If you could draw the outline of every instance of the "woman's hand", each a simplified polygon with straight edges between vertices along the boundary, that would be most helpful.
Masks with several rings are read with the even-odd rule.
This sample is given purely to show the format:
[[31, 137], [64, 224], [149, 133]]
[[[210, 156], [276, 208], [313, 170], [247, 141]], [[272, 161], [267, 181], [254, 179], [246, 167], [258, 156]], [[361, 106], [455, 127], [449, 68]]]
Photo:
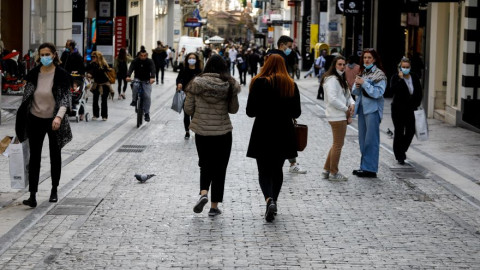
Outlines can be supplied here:
[[352, 117], [354, 114], [355, 109], [355, 105], [353, 104], [351, 104], [348, 109], [347, 113], [347, 117]]
[[56, 131], [57, 130], [60, 128], [61, 123], [62, 119], [58, 116], [56, 116], [53, 121], [52, 124], [52, 130]]

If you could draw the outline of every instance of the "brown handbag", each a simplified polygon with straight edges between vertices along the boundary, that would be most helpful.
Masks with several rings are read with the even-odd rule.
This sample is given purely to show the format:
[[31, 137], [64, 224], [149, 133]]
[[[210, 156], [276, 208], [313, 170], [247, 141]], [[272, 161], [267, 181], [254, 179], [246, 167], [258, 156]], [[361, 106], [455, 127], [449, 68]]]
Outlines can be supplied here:
[[294, 124], [296, 140], [297, 147], [297, 151], [302, 151], [306, 148], [308, 139], [308, 126], [303, 124], [298, 124], [296, 120], [294, 118]]

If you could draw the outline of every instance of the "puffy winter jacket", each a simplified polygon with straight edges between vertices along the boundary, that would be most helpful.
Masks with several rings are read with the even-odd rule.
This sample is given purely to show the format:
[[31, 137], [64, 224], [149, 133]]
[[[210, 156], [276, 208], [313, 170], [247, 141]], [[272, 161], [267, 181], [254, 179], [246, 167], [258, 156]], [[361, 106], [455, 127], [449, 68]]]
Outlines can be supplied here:
[[189, 128], [197, 134], [205, 136], [214, 136], [223, 135], [229, 132], [233, 129], [229, 116], [229, 112], [233, 114], [237, 112], [239, 108], [238, 97], [240, 90], [240, 86], [236, 81], [232, 80], [232, 82], [221, 80], [219, 74], [213, 73], [205, 73], [205, 74], [195, 77], [189, 84], [185, 91], [187, 95], [184, 106], [185, 114], [194, 115]]

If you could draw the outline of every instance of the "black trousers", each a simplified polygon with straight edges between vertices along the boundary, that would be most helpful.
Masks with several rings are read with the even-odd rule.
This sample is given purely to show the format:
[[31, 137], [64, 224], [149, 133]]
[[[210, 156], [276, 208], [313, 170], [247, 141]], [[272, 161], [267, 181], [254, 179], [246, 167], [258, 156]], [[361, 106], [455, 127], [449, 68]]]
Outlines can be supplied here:
[[393, 147], [394, 153], [396, 160], [403, 161], [406, 159], [406, 153], [410, 145], [415, 134], [415, 117], [413, 111], [403, 110], [399, 110], [392, 108], [392, 119], [394, 126], [394, 132]]
[[185, 113], [185, 110], [184, 113], [184, 124], [185, 132], [188, 132], [189, 131], [189, 127], [191, 120], [192, 117], [189, 115]]
[[158, 85], [159, 79], [159, 71], [161, 71], [161, 81], [163, 84], [164, 78], [164, 76], [165, 66], [158, 66], [160, 67], [156, 67], [156, 82]]
[[98, 104], [98, 103], [100, 96], [100, 90], [99, 92], [100, 87], [103, 87], [103, 93], [101, 96], [101, 117], [104, 118], [108, 118], [108, 107], [107, 103], [110, 91], [110, 89], [108, 85], [99, 85], [97, 90], [93, 92], [93, 116], [98, 118], [99, 116], [100, 108]]
[[123, 83], [123, 93], [125, 93], [126, 92], [127, 84], [126, 78], [117, 78], [118, 84], [118, 93], [119, 95], [122, 94], [122, 81]]
[[285, 161], [285, 159], [263, 158], [256, 158], [257, 163], [259, 175], [259, 183], [265, 199], [269, 198], [273, 198], [274, 201], [277, 201], [283, 182], [283, 173], [282, 169]]
[[217, 136], [203, 136], [196, 134], [195, 136], [195, 140], [197, 151], [199, 157], [200, 177], [200, 190], [209, 190], [211, 185], [211, 202], [223, 202], [224, 188], [227, 168], [230, 156], [232, 143], [232, 132], [226, 133], [228, 134]]
[[247, 71], [246, 69], [244, 70], [240, 68], [238, 68], [239, 76], [240, 80], [240, 84], [246, 84], [246, 77]]
[[41, 156], [45, 135], [48, 134], [51, 169], [52, 187], [58, 187], [60, 179], [62, 163], [61, 156], [61, 151], [58, 145], [56, 132], [52, 130], [52, 126], [53, 118], [39, 118], [31, 114], [29, 114], [27, 121], [27, 132], [29, 139], [30, 154], [29, 167], [29, 192], [37, 192], [38, 188], [41, 162]]

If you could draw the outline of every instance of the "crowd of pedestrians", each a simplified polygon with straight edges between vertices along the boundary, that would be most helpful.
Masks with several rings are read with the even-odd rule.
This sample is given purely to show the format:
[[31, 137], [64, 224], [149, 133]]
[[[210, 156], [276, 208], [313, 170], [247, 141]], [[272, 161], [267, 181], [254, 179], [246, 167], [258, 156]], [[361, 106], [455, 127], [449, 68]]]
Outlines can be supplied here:
[[[233, 127], [228, 114], [235, 114], [239, 109], [238, 95], [246, 81], [247, 73], [251, 75], [246, 112], [249, 117], [255, 118], [247, 151], [247, 157], [254, 158], [257, 164], [259, 184], [265, 200], [265, 221], [272, 222], [277, 214], [279, 197], [283, 181], [283, 165], [287, 159], [290, 164], [289, 173], [307, 173], [298, 164], [294, 122], [301, 114], [300, 93], [295, 81], [301, 55], [289, 36], [282, 36], [276, 41], [277, 48], [266, 49], [255, 46], [233, 44], [189, 51], [184, 47], [176, 51], [159, 41], [150, 58], [144, 47], [132, 58], [124, 48], [120, 49], [113, 66], [118, 82], [118, 99], [126, 99], [126, 87], [134, 73], [135, 79], [145, 83], [143, 86], [145, 121], [150, 122], [151, 84], [164, 84], [164, 71], [171, 65], [174, 70], [178, 70], [175, 86], [176, 91], [184, 91], [186, 95], [183, 106], [185, 139], [191, 139], [190, 131], [194, 131], [200, 171], [199, 198], [193, 208], [195, 213], [201, 213], [208, 202], [210, 193], [211, 206], [208, 215], [213, 217], [222, 213], [218, 206], [223, 200], [226, 174], [232, 145]], [[45, 134], [49, 137], [52, 180], [50, 202], [58, 202], [57, 190], [61, 173], [61, 148], [72, 139], [67, 110], [71, 108], [71, 89], [74, 84], [71, 74], [85, 76], [93, 80], [93, 119], [108, 120], [108, 96], [115, 96], [108, 75], [111, 69], [100, 51], [91, 52], [91, 60], [86, 66], [73, 40], [68, 40], [60, 58], [54, 45], [46, 42], [38, 48], [37, 66], [27, 74], [24, 98], [17, 114], [16, 131], [18, 138], [22, 141], [30, 139], [30, 197], [22, 203], [31, 207], [37, 207], [36, 197], [40, 167], [40, 160]], [[313, 73], [319, 80], [319, 98], [324, 99], [327, 119], [332, 130], [332, 144], [326, 156], [320, 178], [335, 181], [347, 181], [348, 177], [340, 172], [339, 165], [347, 127], [355, 116], [358, 120], [358, 135], [361, 157], [358, 168], [352, 173], [359, 177], [377, 177], [380, 140], [379, 128], [384, 108], [384, 93], [388, 82], [379, 54], [373, 49], [365, 49], [359, 59], [351, 55], [348, 60], [333, 49], [329, 55], [325, 49], [313, 62], [312, 67], [303, 78]], [[415, 132], [414, 110], [421, 105], [422, 89], [418, 75], [411, 73], [411, 61], [404, 56], [398, 65], [398, 71], [389, 81], [393, 93], [392, 118], [395, 129], [393, 145], [395, 156], [399, 164], [405, 164], [406, 154]], [[137, 89], [132, 87], [132, 106], [136, 105]], [[235, 76], [235, 70], [238, 74], [238, 82]]]

